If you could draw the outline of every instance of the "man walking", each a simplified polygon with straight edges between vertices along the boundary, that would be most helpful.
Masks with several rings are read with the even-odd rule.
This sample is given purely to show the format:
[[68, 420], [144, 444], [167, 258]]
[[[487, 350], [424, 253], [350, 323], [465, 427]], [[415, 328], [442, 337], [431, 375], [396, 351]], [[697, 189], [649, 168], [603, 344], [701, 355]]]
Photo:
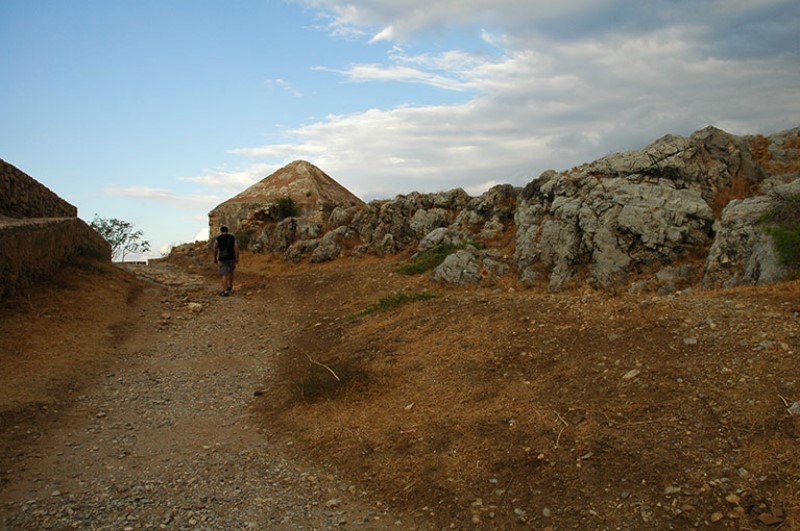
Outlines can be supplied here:
[[233, 287], [234, 271], [239, 260], [239, 248], [237, 240], [233, 235], [228, 233], [228, 227], [223, 225], [220, 229], [221, 234], [215, 238], [213, 246], [214, 250], [214, 263], [218, 264], [223, 289], [220, 294], [222, 296], [229, 296]]

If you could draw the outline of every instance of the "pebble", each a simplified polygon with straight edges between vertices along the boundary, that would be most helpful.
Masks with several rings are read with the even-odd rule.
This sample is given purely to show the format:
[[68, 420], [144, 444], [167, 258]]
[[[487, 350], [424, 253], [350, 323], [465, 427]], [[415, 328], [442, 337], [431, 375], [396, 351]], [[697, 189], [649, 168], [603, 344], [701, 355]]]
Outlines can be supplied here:
[[738, 495], [734, 494], [730, 494], [725, 497], [726, 501], [731, 504], [737, 505], [739, 504], [741, 499]]
[[630, 380], [634, 378], [639, 375], [641, 371], [638, 369], [633, 369], [629, 371], [621, 378], [624, 380]]

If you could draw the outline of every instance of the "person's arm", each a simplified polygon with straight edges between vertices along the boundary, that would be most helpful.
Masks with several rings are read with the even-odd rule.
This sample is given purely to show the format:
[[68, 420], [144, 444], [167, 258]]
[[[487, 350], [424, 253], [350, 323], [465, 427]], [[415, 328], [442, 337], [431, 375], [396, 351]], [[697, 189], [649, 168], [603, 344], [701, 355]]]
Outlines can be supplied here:
[[235, 261], [236, 264], [238, 264], [239, 260], [240, 251], [239, 249], [238, 240], [234, 240]]
[[215, 239], [213, 246], [214, 254], [214, 264], [217, 264], [218, 262], [218, 256], [219, 252], [218, 243]]

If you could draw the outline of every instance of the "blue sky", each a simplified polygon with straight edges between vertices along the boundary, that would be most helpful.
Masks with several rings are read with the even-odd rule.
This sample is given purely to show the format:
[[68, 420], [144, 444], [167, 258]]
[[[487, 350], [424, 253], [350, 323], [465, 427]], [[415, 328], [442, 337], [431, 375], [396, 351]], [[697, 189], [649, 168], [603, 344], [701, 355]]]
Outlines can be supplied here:
[[523, 185], [547, 169], [565, 169], [611, 152], [639, 148], [667, 133], [687, 134], [711, 124], [738, 134], [767, 133], [800, 126], [800, 3], [795, 0], [670, 0], [645, 2], [626, 0], [295, 0], [1, 0], [0, 17], [0, 157], [28, 173], [78, 207], [80, 216], [89, 222], [95, 214], [128, 220], [144, 231], [155, 251], [197, 238], [206, 227], [208, 210], [294, 159], [310, 160], [364, 200], [461, 187], [475, 195], [496, 183]]

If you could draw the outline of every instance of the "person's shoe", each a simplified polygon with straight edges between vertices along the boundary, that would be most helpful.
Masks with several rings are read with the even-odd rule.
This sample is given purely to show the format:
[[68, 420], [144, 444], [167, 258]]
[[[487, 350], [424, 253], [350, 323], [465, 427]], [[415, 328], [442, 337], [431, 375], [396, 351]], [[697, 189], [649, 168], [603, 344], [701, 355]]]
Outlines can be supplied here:
[[229, 292], [227, 290], [223, 290], [219, 295], [225, 297], [229, 296]]

